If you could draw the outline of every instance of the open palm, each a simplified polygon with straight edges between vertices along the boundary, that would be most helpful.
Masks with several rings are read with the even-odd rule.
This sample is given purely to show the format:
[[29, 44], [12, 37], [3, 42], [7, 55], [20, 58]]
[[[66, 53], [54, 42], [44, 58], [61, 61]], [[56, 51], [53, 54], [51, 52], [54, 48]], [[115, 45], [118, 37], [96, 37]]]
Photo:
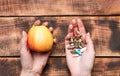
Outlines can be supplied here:
[[[87, 74], [88, 72], [90, 73], [93, 66], [94, 59], [95, 53], [92, 41], [90, 37], [90, 34], [88, 33], [86, 33], [85, 28], [81, 20], [79, 19], [75, 20], [77, 19], [73, 19], [71, 24], [69, 25], [68, 29], [68, 33], [65, 39], [65, 46], [66, 54], [67, 64], [70, 71], [72, 75], [77, 76], [79, 76], [83, 74]], [[87, 43], [86, 48], [87, 48], [86, 51], [83, 52], [82, 56], [73, 56], [69, 49], [67, 48], [71, 45], [69, 44], [70, 42], [70, 38], [73, 37], [73, 32], [74, 32], [77, 27], [79, 32], [80, 31], [84, 39], [85, 39]]]

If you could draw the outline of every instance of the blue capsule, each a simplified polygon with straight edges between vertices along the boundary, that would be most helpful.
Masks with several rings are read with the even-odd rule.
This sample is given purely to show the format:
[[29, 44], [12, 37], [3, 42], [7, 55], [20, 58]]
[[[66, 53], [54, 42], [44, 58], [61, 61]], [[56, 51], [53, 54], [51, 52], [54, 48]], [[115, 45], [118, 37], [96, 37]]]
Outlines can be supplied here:
[[79, 55], [80, 56], [82, 56], [82, 52], [78, 49], [74, 49], [75, 53]]

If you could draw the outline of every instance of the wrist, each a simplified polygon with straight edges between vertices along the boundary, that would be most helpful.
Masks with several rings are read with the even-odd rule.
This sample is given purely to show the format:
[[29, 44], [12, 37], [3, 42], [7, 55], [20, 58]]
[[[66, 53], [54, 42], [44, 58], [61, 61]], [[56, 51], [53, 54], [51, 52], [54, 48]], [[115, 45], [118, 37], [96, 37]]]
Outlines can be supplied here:
[[40, 74], [35, 72], [31, 70], [22, 70], [20, 76], [42, 76]]

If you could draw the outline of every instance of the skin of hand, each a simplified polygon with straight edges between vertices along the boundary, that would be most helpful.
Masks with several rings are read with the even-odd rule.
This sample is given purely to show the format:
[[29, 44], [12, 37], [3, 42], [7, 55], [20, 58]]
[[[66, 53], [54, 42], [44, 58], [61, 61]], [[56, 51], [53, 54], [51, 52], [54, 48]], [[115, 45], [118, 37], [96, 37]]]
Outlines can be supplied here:
[[[95, 52], [93, 43], [90, 37], [90, 33], [86, 33], [85, 28], [81, 20], [79, 19], [73, 19], [71, 24], [69, 25], [68, 29], [68, 33], [65, 38], [65, 46], [66, 56], [67, 64], [72, 76], [91, 76], [91, 72], [93, 65], [95, 56]], [[71, 54], [69, 49], [67, 48], [70, 46], [69, 41], [70, 43], [70, 38], [73, 37], [73, 32], [74, 32], [77, 27], [78, 29], [81, 33], [83, 37], [86, 41], [87, 42], [86, 49], [87, 47], [86, 51], [83, 52], [82, 56], [74, 56]]]
[[[47, 62], [48, 58], [50, 54], [50, 52], [46, 53], [43, 53], [31, 52], [27, 45], [27, 35], [25, 31], [22, 32], [21, 47], [20, 53], [21, 61], [22, 68], [21, 75], [19, 76], [40, 76], [42, 72], [42, 71], [44, 68]], [[40, 24], [40, 21], [38, 20], [36, 21], [35, 21], [34, 25], [36, 25]], [[48, 26], [48, 22], [44, 22], [43, 25], [47, 27]], [[53, 28], [51, 27], [48, 29], [52, 32], [53, 32]], [[54, 43], [56, 40], [57, 39], [54, 39]]]

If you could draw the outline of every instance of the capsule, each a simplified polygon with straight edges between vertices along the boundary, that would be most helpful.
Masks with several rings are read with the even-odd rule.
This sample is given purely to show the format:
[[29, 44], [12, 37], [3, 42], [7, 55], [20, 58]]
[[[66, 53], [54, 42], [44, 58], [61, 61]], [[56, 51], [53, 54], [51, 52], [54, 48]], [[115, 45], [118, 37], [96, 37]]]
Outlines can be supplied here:
[[74, 49], [76, 47], [74, 46], [69, 46], [68, 49]]
[[82, 56], [82, 52], [78, 49], [74, 49], [75, 53], [81, 56]]
[[74, 50], [69, 51], [73, 54], [76, 54]]
[[82, 52], [86, 51], [87, 48], [85, 47], [79, 50]]
[[81, 37], [82, 35], [78, 30], [77, 32]]

